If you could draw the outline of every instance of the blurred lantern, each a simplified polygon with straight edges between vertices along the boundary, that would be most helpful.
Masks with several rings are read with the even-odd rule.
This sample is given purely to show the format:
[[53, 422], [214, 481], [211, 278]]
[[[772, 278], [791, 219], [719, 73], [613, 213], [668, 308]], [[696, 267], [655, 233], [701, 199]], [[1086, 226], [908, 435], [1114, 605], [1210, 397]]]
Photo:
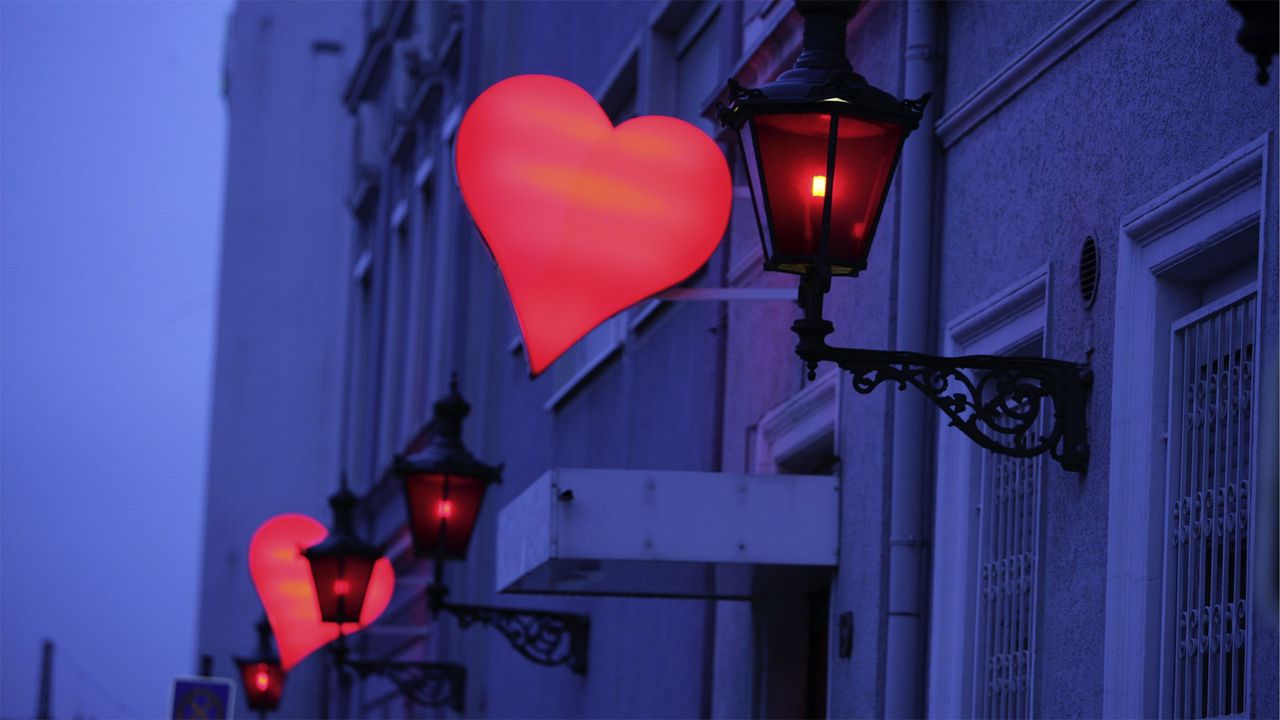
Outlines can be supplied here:
[[471, 407], [458, 392], [457, 381], [454, 376], [447, 396], [435, 403], [430, 442], [421, 452], [405, 457], [396, 457], [393, 472], [402, 479], [415, 552], [420, 556], [442, 559], [461, 559], [465, 557], [485, 493], [489, 485], [500, 480], [501, 467], [483, 464], [469, 452], [461, 440], [461, 426]]
[[795, 5], [805, 20], [804, 49], [793, 68], [759, 89], [747, 89], [731, 81], [731, 107], [721, 109], [721, 121], [738, 133], [763, 248], [766, 269], [804, 275], [811, 267], [827, 267], [832, 275], [857, 275], [865, 266], [874, 234], [906, 136], [918, 126], [928, 96], [916, 101], [900, 101], [853, 72], [844, 51], [845, 27], [859, 4], [848, 2], [799, 2]]
[[325, 621], [322, 617], [311, 564], [305, 556], [305, 549], [321, 543], [330, 533], [324, 524], [308, 516], [290, 513], [272, 517], [261, 525], [255, 533], [249, 547], [249, 565], [251, 576], [271, 626], [284, 669], [288, 672], [311, 653], [343, 635], [349, 635], [374, 622], [387, 607], [394, 592], [395, 574], [389, 560], [382, 558], [375, 563], [360, 613], [360, 622], [340, 624]]
[[303, 555], [309, 562], [322, 622], [329, 623], [350, 623], [359, 621], [375, 564], [383, 555], [378, 549], [360, 539], [354, 532], [353, 512], [357, 499], [348, 489], [344, 475], [339, 491], [330, 497], [329, 501], [334, 513], [334, 523], [331, 532], [323, 541], [304, 550]]
[[277, 709], [283, 695], [285, 674], [278, 656], [272, 647], [271, 636], [271, 626], [264, 617], [257, 624], [258, 643], [255, 653], [248, 657], [236, 657], [234, 660], [239, 670], [248, 706], [265, 718], [268, 712]]

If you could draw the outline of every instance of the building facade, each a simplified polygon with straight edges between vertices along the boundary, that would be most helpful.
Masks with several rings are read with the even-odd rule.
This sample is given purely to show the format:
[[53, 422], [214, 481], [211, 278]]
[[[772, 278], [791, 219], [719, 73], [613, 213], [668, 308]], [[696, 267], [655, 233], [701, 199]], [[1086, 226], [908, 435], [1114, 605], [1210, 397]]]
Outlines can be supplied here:
[[[324, 500], [344, 473], [359, 496], [361, 532], [386, 549], [399, 577], [391, 606], [351, 643], [361, 656], [458, 662], [468, 669], [464, 715], [508, 717], [1277, 716], [1274, 520], [1277, 314], [1277, 84], [1257, 85], [1253, 59], [1234, 42], [1240, 18], [1226, 3], [1070, 2], [865, 2], [849, 24], [848, 54], [856, 71], [900, 98], [933, 93], [921, 128], [907, 141], [865, 273], [834, 284], [827, 303], [836, 345], [936, 353], [1046, 356], [1091, 366], [1088, 471], [1071, 474], [1047, 457], [1017, 460], [979, 450], [914, 389], [856, 393], [843, 372], [825, 365], [811, 381], [794, 352], [793, 301], [646, 301], [605, 322], [537, 378], [530, 378], [504, 284], [461, 201], [452, 162], [455, 133], [470, 101], [499, 79], [532, 72], [564, 77], [591, 92], [616, 124], [636, 115], [676, 115], [703, 129], [724, 148], [735, 182], [733, 218], [719, 249], [685, 287], [794, 289], [793, 277], [766, 273], [737, 145], [712, 118], [729, 78], [758, 87], [791, 65], [801, 46], [801, 22], [788, 1], [745, 2], [240, 3], [229, 28], [227, 93], [231, 129], [199, 646], [223, 675], [251, 644], [259, 608], [243, 562], [252, 529], [277, 512], [304, 512], [328, 523]], [[533, 481], [558, 468], [832, 476], [836, 489], [839, 559], [818, 581], [738, 599], [498, 594], [497, 515]], [[472, 407], [463, 438], [477, 457], [506, 467], [485, 501], [466, 561], [447, 566], [450, 600], [583, 613], [591, 622], [588, 672], [530, 664], [499, 633], [426, 614], [430, 561], [414, 558], [393, 460], [429, 437], [432, 406], [454, 375]], [[452, 715], [412, 705], [378, 676], [341, 683], [326, 653], [316, 653], [290, 674], [282, 716], [381, 717]]]

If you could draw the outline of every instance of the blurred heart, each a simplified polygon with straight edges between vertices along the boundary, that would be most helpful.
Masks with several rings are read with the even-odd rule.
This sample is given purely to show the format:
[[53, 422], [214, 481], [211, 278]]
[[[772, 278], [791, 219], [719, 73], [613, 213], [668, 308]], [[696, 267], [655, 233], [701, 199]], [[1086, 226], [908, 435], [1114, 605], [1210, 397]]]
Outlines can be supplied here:
[[456, 170], [464, 201], [502, 273], [520, 325], [533, 375], [540, 373], [575, 342], [616, 313], [687, 278], [709, 258], [722, 237], [729, 218], [732, 190], [727, 164], [717, 145], [703, 131], [679, 119], [660, 116], [636, 117], [615, 127], [592, 96], [572, 82], [551, 76], [522, 75], [499, 82], [480, 95], [467, 111], [457, 135]]
[[[328, 535], [327, 527], [306, 515], [285, 514], [271, 518], [258, 528], [251, 541], [249, 551], [250, 573], [275, 636], [284, 671], [288, 671], [312, 652], [338, 637], [338, 624], [322, 622], [309, 564], [300, 552], [320, 542]], [[343, 634], [349, 635], [372, 623], [386, 608], [394, 591], [395, 577], [390, 562], [382, 557], [375, 565], [359, 623], [347, 623], [342, 626]]]

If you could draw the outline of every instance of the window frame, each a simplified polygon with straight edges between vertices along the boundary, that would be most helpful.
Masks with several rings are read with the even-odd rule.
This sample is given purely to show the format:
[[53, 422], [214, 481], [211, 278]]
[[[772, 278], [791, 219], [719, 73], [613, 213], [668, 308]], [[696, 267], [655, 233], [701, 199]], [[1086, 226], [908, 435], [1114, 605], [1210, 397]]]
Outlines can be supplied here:
[[[976, 557], [979, 547], [981, 523], [975, 503], [981, 488], [981, 450], [939, 413], [937, 421], [935, 514], [933, 536], [939, 540], [934, 547], [927, 712], [930, 717], [971, 717], [974, 707], [974, 663], [976, 656], [975, 634], [977, 625], [976, 580]], [[951, 356], [974, 354], [1002, 355], [1040, 338], [1042, 351], [1049, 336], [1050, 265], [1043, 265], [969, 311], [948, 322], [944, 330], [943, 355]], [[1031, 712], [1035, 713], [1034, 677], [1030, 680]]]
[[[1267, 183], [1270, 137], [1264, 134], [1127, 215], [1120, 223], [1115, 304], [1127, 310], [1116, 314], [1113, 349], [1109, 478], [1132, 478], [1130, 482], [1110, 482], [1108, 508], [1125, 508], [1108, 516], [1106, 619], [1103, 682], [1103, 714], [1109, 717], [1155, 716], [1161, 711], [1160, 620], [1163, 607], [1164, 467], [1167, 457], [1160, 441], [1167, 429], [1166, 377], [1152, 381], [1151, 368], [1167, 364], [1169, 335], [1167, 323], [1185, 314], [1170, 298], [1166, 273], [1217, 250], [1222, 242], [1255, 223], [1258, 229], [1256, 286], [1266, 289], [1261, 272], [1269, 233]], [[1245, 696], [1252, 698], [1252, 672]], [[1257, 547], [1256, 522], [1250, 547]], [[1259, 303], [1275, 302], [1263, 294]]]

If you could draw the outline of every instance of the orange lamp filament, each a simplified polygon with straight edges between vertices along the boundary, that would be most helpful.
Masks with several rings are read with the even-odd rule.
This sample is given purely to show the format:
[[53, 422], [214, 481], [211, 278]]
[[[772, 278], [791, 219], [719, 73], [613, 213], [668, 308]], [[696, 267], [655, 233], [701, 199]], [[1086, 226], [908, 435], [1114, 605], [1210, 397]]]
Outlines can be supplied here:
[[440, 500], [437, 505], [437, 514], [440, 519], [450, 519], [453, 515], [454, 507], [452, 501], [446, 500]]
[[266, 691], [270, 686], [270, 675], [264, 670], [259, 670], [254, 677], [254, 686], [260, 691]]
[[825, 197], [827, 189], [827, 180], [825, 175], [816, 175], [812, 177], [812, 196], [819, 198]]

